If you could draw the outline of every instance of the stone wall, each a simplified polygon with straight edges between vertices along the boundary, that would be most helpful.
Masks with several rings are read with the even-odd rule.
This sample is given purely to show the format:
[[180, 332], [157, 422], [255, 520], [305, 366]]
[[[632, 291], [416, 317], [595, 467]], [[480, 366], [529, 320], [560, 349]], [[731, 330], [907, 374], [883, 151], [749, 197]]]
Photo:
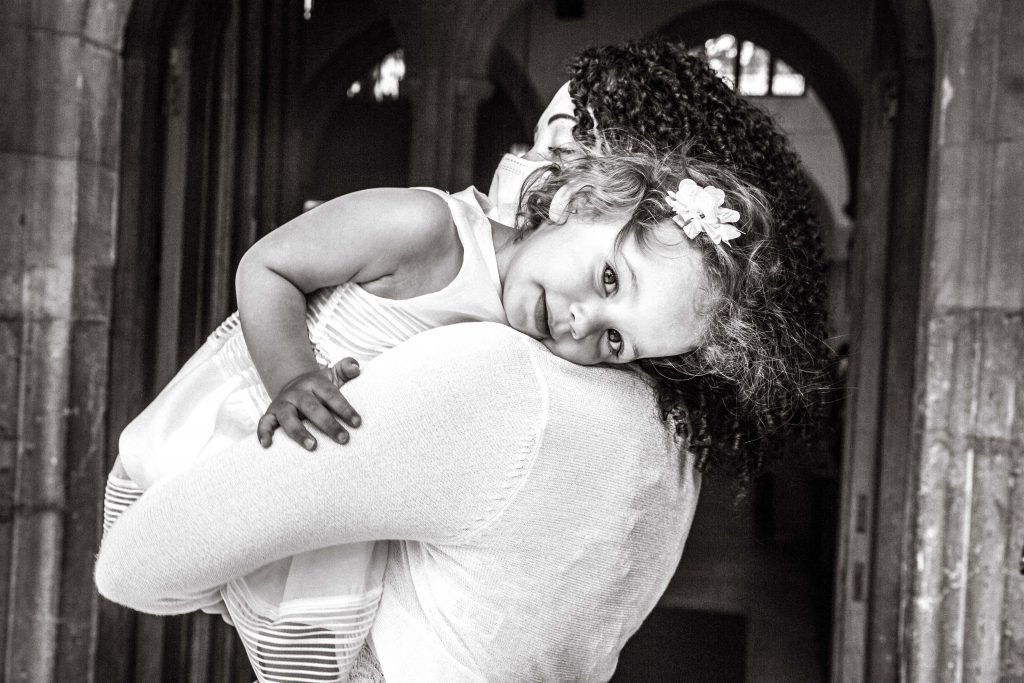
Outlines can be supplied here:
[[98, 481], [102, 481], [111, 283], [118, 178], [120, 90], [120, 43], [123, 26], [124, 2], [4, 2], [0, 9], [0, 201], [0, 337], [4, 362], [0, 367], [0, 606], [1, 680], [14, 681], [80, 680], [82, 668], [93, 658], [96, 597], [89, 584], [98, 535]]
[[1024, 532], [1024, 330], [1024, 110], [1024, 23], [1014, 0], [948, 1], [936, 4], [938, 109], [933, 150], [934, 174], [929, 274], [925, 283], [922, 358], [925, 376], [919, 387], [921, 443], [915, 458], [913, 509], [908, 511], [912, 548], [908, 562], [905, 615], [908, 628], [902, 674], [910, 681], [984, 681], [1024, 679], [1024, 579], [1019, 570]]

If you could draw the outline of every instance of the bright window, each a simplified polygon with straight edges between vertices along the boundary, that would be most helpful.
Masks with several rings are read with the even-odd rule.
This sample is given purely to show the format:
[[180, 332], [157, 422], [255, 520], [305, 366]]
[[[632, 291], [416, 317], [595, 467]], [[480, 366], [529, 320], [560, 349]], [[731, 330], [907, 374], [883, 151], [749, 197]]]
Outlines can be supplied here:
[[805, 94], [806, 86], [804, 76], [760, 46], [731, 34], [723, 34], [717, 37], [706, 40], [703, 47], [691, 49], [691, 53], [704, 55], [722, 79], [735, 89], [738, 82], [738, 93], [748, 96], [800, 96]]
[[351, 83], [346, 92], [348, 99], [361, 98], [372, 98], [379, 103], [385, 100], [397, 100], [400, 96], [400, 84], [405, 74], [405, 67], [403, 50], [399, 49], [386, 55], [361, 78]]

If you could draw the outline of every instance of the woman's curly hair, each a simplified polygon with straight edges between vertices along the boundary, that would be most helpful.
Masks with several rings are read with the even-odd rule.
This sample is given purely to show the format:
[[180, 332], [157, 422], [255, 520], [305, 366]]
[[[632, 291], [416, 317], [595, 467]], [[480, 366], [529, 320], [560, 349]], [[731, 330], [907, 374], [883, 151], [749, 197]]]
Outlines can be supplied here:
[[[821, 233], [809, 207], [807, 187], [797, 158], [769, 114], [737, 95], [701, 57], [688, 54], [684, 46], [661, 39], [645, 39], [620, 45], [586, 48], [569, 64], [570, 90], [578, 122], [573, 134], [585, 148], [615, 142], [619, 135], [642, 140], [666, 151], [686, 145], [691, 163], [729, 169], [764, 195], [774, 218], [772, 237], [749, 262], [758, 272], [744, 287], [718, 299], [717, 315], [736, 324], [719, 326], [695, 367], [663, 359], [639, 361], [639, 366], [654, 380], [662, 415], [673, 421], [687, 448], [695, 453], [697, 468], [707, 473], [720, 473], [746, 481], [783, 454], [808, 453], [819, 447], [830, 387], [828, 370], [832, 357], [826, 342], [827, 285]], [[750, 392], [751, 383], [734, 381], [738, 372], [761, 375], [754, 384], [766, 390]], [[752, 368], [740, 368], [735, 346], [746, 346]], [[755, 346], [742, 340], [757, 337]]]

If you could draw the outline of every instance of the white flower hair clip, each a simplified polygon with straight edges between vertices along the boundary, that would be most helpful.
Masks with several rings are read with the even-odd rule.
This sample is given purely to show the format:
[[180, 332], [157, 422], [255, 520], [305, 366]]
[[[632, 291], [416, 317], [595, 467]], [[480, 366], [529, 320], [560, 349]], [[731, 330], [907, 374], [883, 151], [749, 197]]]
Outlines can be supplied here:
[[690, 239], [694, 239], [703, 231], [716, 244], [734, 239], [742, 234], [733, 224], [740, 219], [741, 215], [738, 211], [723, 207], [725, 196], [724, 191], [712, 185], [702, 187], [688, 178], [681, 181], [678, 190], [667, 192], [667, 204], [675, 213], [673, 220], [681, 227]]

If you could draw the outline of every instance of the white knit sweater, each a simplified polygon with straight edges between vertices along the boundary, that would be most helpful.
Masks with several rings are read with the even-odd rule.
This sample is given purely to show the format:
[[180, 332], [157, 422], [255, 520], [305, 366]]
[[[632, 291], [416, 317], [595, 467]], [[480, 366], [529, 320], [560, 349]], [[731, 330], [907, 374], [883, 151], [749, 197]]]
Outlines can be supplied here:
[[271, 449], [263, 451], [254, 438], [150, 489], [107, 533], [96, 564], [96, 583], [102, 595], [135, 609], [158, 614], [188, 612], [217, 601], [217, 587], [272, 560], [319, 547], [365, 540], [392, 539], [384, 596], [371, 637], [387, 681], [602, 681], [612, 676], [621, 647], [652, 609], [676, 569], [695, 509], [700, 482], [689, 458], [680, 458], [670, 430], [659, 419], [652, 390], [637, 376], [625, 370], [577, 367], [550, 354], [538, 343], [496, 323], [468, 323], [428, 331], [382, 355], [343, 391], [365, 420], [344, 448], [322, 437], [317, 451], [309, 454], [279, 432]]

